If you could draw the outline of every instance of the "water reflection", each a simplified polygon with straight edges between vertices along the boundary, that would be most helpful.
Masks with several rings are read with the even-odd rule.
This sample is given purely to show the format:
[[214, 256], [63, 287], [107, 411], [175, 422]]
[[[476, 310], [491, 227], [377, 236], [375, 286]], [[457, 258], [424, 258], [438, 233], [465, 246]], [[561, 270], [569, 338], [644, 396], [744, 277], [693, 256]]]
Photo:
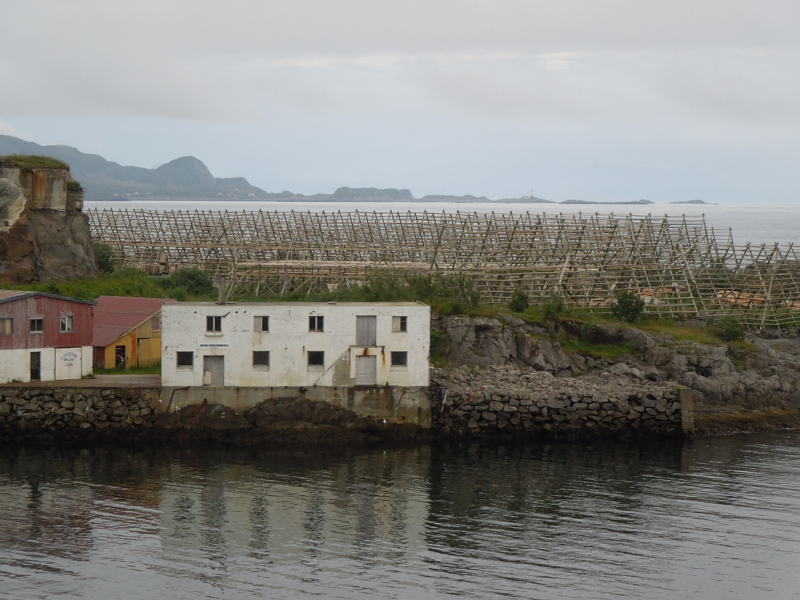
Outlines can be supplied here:
[[84, 451], [11, 449], [0, 452], [0, 595], [20, 599], [60, 595], [88, 598], [241, 598], [326, 596], [346, 598], [515, 597], [567, 598], [650, 597], [784, 597], [800, 587], [794, 566], [800, 558], [800, 435], [787, 433], [697, 441], [693, 443], [484, 446], [477, 445], [313, 452], [98, 448]]

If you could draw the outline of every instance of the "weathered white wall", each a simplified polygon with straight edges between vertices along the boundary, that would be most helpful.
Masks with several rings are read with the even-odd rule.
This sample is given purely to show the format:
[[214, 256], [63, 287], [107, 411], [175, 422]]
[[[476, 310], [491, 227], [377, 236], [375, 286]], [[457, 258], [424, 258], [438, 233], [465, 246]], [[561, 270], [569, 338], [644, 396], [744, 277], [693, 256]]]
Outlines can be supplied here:
[[7, 383], [14, 381], [26, 382], [30, 381], [30, 354], [33, 350], [41, 352], [41, 381], [52, 381], [54, 378], [54, 348], [31, 349], [12, 349], [0, 350], [0, 383]]
[[[8, 383], [12, 381], [30, 382], [30, 353], [36, 351], [41, 352], [40, 381], [48, 381], [70, 379], [79, 379], [92, 373], [92, 346], [87, 347], [65, 348], [16, 349], [0, 350], [0, 383]], [[67, 367], [67, 361], [63, 359], [69, 353], [77, 355], [75, 357], [67, 356], [72, 362], [72, 366]]]
[[[177, 303], [164, 305], [162, 311], [162, 384], [166, 386], [203, 386], [203, 356], [225, 356], [225, 386], [249, 387], [309, 386], [355, 386], [355, 356], [364, 354], [377, 356], [377, 385], [404, 386], [427, 386], [429, 382], [429, 339], [430, 307], [415, 303], [242, 303], [221, 305], [213, 303]], [[373, 347], [356, 347], [356, 316], [377, 316], [377, 345]], [[256, 350], [270, 351], [270, 369], [264, 370], [252, 367], [252, 352]], [[194, 367], [189, 369], [177, 367], [177, 351], [194, 351]], [[325, 351], [325, 368], [308, 367], [307, 351]], [[206, 332], [206, 316], [222, 316], [222, 334], [211, 334]], [[408, 351], [408, 367], [391, 367], [391, 351]], [[408, 332], [392, 333], [392, 316], [407, 316]], [[323, 315], [325, 332], [310, 332], [308, 322], [310, 315]], [[270, 316], [270, 332], [254, 331], [255, 316]]]

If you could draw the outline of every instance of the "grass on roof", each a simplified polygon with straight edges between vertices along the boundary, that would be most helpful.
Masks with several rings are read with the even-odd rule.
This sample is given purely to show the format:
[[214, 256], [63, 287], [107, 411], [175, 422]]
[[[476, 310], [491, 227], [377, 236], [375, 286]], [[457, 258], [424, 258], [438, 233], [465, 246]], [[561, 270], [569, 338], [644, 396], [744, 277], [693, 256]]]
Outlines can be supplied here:
[[69, 164], [54, 158], [45, 156], [21, 155], [9, 155], [7, 156], [0, 156], [0, 165], [7, 167], [14, 167], [22, 169], [35, 169], [39, 168], [56, 169], [64, 169], [69, 170]]

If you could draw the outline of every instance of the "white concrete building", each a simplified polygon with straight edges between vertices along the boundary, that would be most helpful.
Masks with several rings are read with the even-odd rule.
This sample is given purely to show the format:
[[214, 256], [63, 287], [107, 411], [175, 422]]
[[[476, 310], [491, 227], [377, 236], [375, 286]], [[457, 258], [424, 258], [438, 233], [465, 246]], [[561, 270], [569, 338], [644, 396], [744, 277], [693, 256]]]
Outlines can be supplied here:
[[303, 387], [327, 387], [348, 388], [368, 386], [427, 387], [429, 382], [430, 308], [424, 304], [409, 302], [381, 303], [223, 303], [199, 302], [167, 304], [162, 307], [162, 385], [166, 387]]

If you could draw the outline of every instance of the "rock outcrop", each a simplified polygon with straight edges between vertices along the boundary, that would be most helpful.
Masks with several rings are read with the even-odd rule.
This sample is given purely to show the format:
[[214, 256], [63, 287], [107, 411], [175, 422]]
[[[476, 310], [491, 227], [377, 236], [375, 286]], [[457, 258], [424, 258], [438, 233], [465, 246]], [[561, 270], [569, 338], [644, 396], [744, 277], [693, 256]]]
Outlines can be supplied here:
[[82, 213], [83, 201], [82, 192], [78, 186], [67, 186], [73, 180], [68, 169], [58, 169], [5, 167], [0, 170], [0, 281], [9, 282], [46, 281], [50, 279], [73, 279], [96, 275], [97, 271], [88, 219]]
[[[628, 391], [639, 399], [672, 397], [665, 391], [681, 386], [692, 388], [698, 414], [738, 413], [750, 411], [787, 411], [796, 414], [800, 409], [800, 339], [795, 332], [761, 337], [748, 334], [747, 344], [715, 345], [676, 340], [666, 335], [656, 336], [630, 326], [606, 324], [589, 325], [573, 321], [563, 321], [557, 333], [510, 316], [491, 318], [460, 315], [433, 318], [434, 340], [439, 340], [436, 351], [445, 356], [450, 364], [461, 366], [434, 372], [434, 383], [450, 397], [461, 398], [469, 387], [487, 386], [507, 404], [535, 395], [545, 403], [552, 399], [571, 400], [564, 406], [586, 404], [595, 394], [619, 400], [614, 406], [614, 426], [588, 425], [589, 414], [582, 415], [583, 426], [575, 421], [573, 431], [631, 429], [631, 412], [620, 408]], [[453, 406], [443, 405], [444, 425], [454, 431], [480, 432], [482, 428], [495, 429], [499, 421], [487, 419], [483, 426], [477, 416], [486, 402], [469, 401], [469, 414], [450, 415]], [[570, 337], [594, 345], [623, 346], [628, 350], [615, 358], [600, 358], [574, 351], [566, 353], [556, 340]], [[535, 412], [522, 421], [523, 411], [518, 411], [512, 430], [564, 430], [564, 425], [557, 425]]]
[[495, 366], [510, 365], [520, 367], [532, 367], [536, 369], [566, 376], [571, 375], [571, 361], [557, 343], [553, 344], [547, 338], [543, 329], [529, 325], [517, 317], [507, 316], [500, 318], [474, 317], [464, 315], [433, 317], [431, 328], [442, 332], [444, 338], [441, 346], [447, 358], [456, 364], [470, 366]]

